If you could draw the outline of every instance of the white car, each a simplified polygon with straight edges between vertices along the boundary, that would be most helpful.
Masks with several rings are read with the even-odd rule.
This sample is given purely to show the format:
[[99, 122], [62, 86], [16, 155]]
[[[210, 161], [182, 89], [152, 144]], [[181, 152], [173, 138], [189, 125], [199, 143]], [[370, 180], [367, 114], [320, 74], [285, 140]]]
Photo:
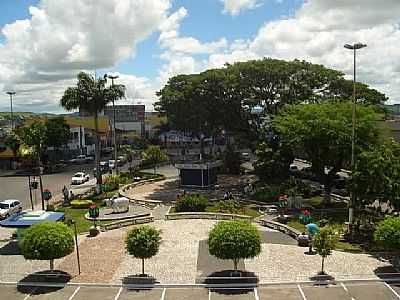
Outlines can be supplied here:
[[3, 219], [7, 218], [12, 215], [21, 211], [22, 211], [22, 205], [20, 201], [18, 200], [11, 199], [9, 200], [5, 200], [0, 202], [0, 218]]
[[110, 160], [108, 161], [109, 167], [110, 169], [114, 169], [115, 167], [115, 160]]
[[82, 184], [88, 181], [89, 181], [90, 176], [89, 175], [84, 173], [85, 172], [79, 172], [75, 174], [74, 174], [72, 178], [71, 183], [73, 185], [77, 185]]

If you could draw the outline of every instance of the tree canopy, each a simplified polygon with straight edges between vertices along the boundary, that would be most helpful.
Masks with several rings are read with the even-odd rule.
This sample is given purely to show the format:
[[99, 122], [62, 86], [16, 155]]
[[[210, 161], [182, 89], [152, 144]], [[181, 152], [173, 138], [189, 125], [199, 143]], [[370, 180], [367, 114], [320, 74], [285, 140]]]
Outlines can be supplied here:
[[[345, 168], [349, 167], [351, 158], [352, 124], [352, 106], [350, 102], [331, 102], [333, 101], [319, 104], [301, 104], [289, 106], [278, 116], [273, 121], [273, 129], [278, 135], [282, 143], [291, 147], [296, 156], [301, 156], [312, 163], [312, 170], [318, 178], [320, 182], [324, 184], [325, 189], [326, 201], [329, 202], [329, 196], [336, 173]], [[380, 141], [380, 130], [378, 124], [380, 117], [371, 106], [359, 105], [357, 109], [357, 120], [355, 146], [355, 150], [357, 155], [372, 145], [377, 145]]]
[[230, 259], [234, 261], [234, 269], [236, 272], [239, 259], [246, 259], [256, 257], [261, 251], [261, 237], [256, 227], [247, 221], [237, 220], [235, 221], [222, 221], [216, 224], [210, 232], [208, 241], [209, 251], [211, 255], [221, 259]]
[[[179, 75], [170, 78], [168, 82], [157, 94], [160, 98], [155, 106], [158, 111], [166, 114], [170, 127], [178, 130], [191, 132], [198, 135], [203, 134], [210, 136], [223, 129], [236, 134], [248, 136], [249, 140], [253, 137], [258, 137], [263, 124], [267, 115], [275, 114], [286, 105], [302, 103], [320, 103], [328, 99], [334, 99], [338, 101], [348, 101], [352, 94], [352, 81], [344, 79], [343, 73], [322, 66], [299, 60], [287, 61], [268, 58], [228, 64], [222, 69], [207, 70], [199, 74]], [[379, 105], [386, 101], [386, 96], [378, 91], [371, 89], [365, 84], [357, 83], [357, 98], [360, 103]], [[255, 113], [256, 107], [259, 112]]]
[[154, 169], [154, 173], [156, 173], [156, 168], [159, 163], [163, 162], [168, 160], [168, 156], [165, 153], [160, 147], [160, 146], [151, 145], [144, 151], [143, 152], [143, 164], [153, 165]]
[[45, 222], [33, 225], [24, 232], [22, 240], [22, 246], [21, 250], [23, 255], [26, 259], [37, 260], [50, 260], [50, 269], [52, 270], [54, 266], [53, 263], [54, 259], [59, 259], [73, 252], [74, 248], [74, 241], [72, 231], [65, 224], [57, 222]]
[[354, 173], [352, 177], [352, 183], [351, 187], [361, 201], [360, 204], [368, 204], [376, 200], [385, 201], [389, 201], [396, 209], [400, 209], [400, 144], [393, 140], [390, 140], [385, 143], [364, 151], [357, 156], [357, 161]]
[[67, 144], [69, 140], [70, 136], [70, 128], [63, 117], [55, 117], [57, 118], [52, 118], [46, 119], [45, 123], [43, 124], [45, 125], [46, 141], [47, 146], [56, 148], [57, 149], [62, 146]]

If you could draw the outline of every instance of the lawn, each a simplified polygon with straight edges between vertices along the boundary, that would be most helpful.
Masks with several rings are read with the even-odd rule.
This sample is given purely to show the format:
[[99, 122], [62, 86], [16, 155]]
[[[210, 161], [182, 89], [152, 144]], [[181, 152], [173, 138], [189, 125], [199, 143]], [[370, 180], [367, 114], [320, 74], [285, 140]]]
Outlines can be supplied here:
[[[65, 214], [65, 218], [66, 220], [71, 219], [75, 221], [77, 226], [77, 232], [79, 233], [88, 232], [90, 228], [93, 224], [93, 222], [85, 219], [85, 215], [88, 211], [88, 209], [75, 209], [67, 207], [61, 207], [57, 209], [57, 211], [66, 213]], [[111, 222], [109, 221], [105, 222], [97, 221], [97, 225], [103, 224], [107, 224]]]

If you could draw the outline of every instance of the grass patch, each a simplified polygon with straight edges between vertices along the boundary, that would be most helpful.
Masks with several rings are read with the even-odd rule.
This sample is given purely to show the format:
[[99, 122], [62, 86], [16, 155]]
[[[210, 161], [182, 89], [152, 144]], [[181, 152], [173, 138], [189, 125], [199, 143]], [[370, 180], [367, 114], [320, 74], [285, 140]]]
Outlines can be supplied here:
[[[61, 207], [56, 211], [65, 213], [65, 218], [67, 219], [71, 219], [75, 221], [77, 226], [77, 232], [79, 233], [88, 232], [90, 228], [93, 224], [93, 221], [89, 221], [85, 219], [85, 214], [89, 211], [86, 209], [75, 209], [68, 207]], [[99, 221], [95, 222], [99, 225], [102, 224], [106, 224], [111, 223], [108, 221]]]
[[336, 248], [336, 249], [341, 250], [346, 252], [357, 253], [362, 253], [363, 251], [362, 247], [358, 244], [353, 244], [346, 242], [338, 242]]
[[287, 225], [301, 232], [305, 232], [306, 230], [306, 229], [305, 225], [301, 224], [298, 220], [291, 219], [293, 220], [291, 220], [285, 225]]

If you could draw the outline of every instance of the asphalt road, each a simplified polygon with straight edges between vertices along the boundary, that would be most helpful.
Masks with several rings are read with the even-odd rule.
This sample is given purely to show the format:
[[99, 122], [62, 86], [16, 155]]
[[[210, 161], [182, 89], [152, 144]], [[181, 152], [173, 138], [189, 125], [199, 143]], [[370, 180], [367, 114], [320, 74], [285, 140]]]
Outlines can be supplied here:
[[[90, 176], [91, 180], [85, 184], [72, 186], [73, 191], [86, 187], [93, 186], [95, 185], [95, 180], [93, 174], [94, 164], [83, 164], [79, 165], [67, 166], [64, 172], [54, 174], [42, 175], [43, 188], [51, 191], [53, 195], [60, 194], [65, 184], [70, 190], [71, 186], [70, 184], [72, 176], [77, 172], [82, 171], [88, 173]], [[27, 176], [4, 176], [0, 178], [0, 200], [9, 199], [17, 199], [22, 201], [24, 208], [31, 208], [29, 193], [28, 180]], [[40, 195], [40, 190], [39, 187], [36, 191], [36, 204], [39, 204], [41, 200]], [[33, 192], [33, 198], [35, 202], [35, 192]]]
[[338, 283], [337, 285], [321, 286], [317, 286], [297, 284], [268, 286], [244, 289], [211, 289], [196, 287], [189, 287], [159, 288], [140, 290], [114, 286], [104, 287], [74, 285], [61, 288], [26, 287], [11, 285], [0, 285], [0, 299], [17, 300], [35, 299], [40, 300], [58, 299], [73, 300], [148, 300], [188, 300], [192, 299], [203, 300], [266, 300], [270, 299], [281, 300], [318, 300], [322, 299], [329, 300], [395, 300], [400, 299], [398, 285], [388, 284], [381, 282], [372, 282], [368, 283]]

